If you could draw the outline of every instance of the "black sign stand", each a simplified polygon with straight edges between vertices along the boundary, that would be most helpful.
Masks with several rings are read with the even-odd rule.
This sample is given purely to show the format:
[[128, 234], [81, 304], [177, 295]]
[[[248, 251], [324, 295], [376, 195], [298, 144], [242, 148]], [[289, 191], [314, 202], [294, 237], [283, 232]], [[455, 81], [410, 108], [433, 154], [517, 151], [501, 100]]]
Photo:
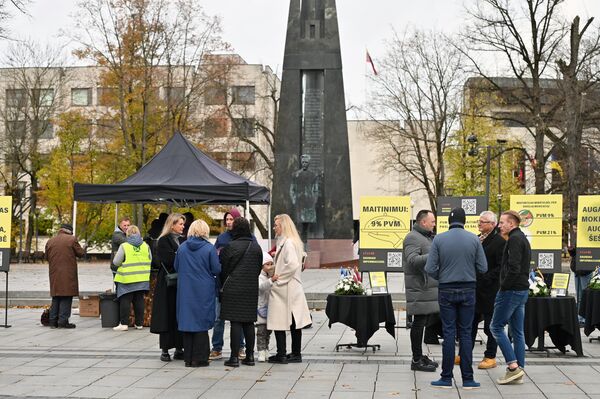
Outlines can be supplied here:
[[12, 326], [7, 324], [8, 314], [8, 271], [5, 271], [6, 282], [5, 289], [5, 320], [4, 325], [0, 325], [0, 327], [6, 328], [10, 328]]

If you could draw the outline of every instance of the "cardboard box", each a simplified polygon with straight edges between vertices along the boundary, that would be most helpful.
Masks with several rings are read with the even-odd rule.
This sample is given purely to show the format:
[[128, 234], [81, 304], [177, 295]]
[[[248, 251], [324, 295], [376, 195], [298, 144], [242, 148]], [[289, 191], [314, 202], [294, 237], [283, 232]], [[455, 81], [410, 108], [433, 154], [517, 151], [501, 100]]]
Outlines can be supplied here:
[[100, 314], [100, 302], [99, 295], [92, 295], [88, 296], [79, 296], [79, 317], [98, 317]]

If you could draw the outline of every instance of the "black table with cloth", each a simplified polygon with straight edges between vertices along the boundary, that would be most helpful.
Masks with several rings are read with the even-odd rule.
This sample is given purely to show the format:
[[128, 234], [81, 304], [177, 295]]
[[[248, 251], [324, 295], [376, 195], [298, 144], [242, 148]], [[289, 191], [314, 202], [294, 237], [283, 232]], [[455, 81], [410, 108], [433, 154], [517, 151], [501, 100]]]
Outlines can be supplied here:
[[380, 323], [385, 323], [386, 331], [393, 337], [395, 337], [395, 315], [390, 294], [362, 295], [338, 295], [330, 294], [327, 298], [326, 314], [329, 319], [329, 328], [333, 323], [340, 322], [356, 331], [357, 344], [339, 345], [342, 346], [355, 346], [363, 348], [367, 347], [368, 341], [379, 328]]
[[550, 338], [557, 349], [564, 353], [568, 344], [578, 356], [583, 356], [582, 344], [577, 315], [575, 298], [568, 296], [566, 297], [529, 297], [525, 307], [525, 319], [524, 332], [526, 345], [531, 348], [537, 338], [538, 342], [537, 350], [546, 350], [544, 343], [544, 332], [548, 331]]
[[581, 302], [579, 306], [579, 315], [585, 318], [584, 332], [587, 337], [596, 329], [600, 329], [600, 290], [595, 290], [587, 288], [583, 292]]

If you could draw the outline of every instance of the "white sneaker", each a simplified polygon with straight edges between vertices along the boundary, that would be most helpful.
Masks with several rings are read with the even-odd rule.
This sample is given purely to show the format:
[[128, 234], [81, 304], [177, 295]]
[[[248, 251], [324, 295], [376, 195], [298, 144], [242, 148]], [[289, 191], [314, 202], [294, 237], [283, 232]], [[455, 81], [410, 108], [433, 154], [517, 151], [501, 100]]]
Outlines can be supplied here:
[[258, 362], [266, 362], [269, 356], [269, 351], [267, 350], [260, 350], [262, 351], [258, 351]]
[[128, 330], [128, 326], [126, 325], [119, 324], [118, 326], [114, 327], [113, 328], [114, 331], [126, 331]]
[[135, 329], [138, 330], [142, 330], [143, 328], [143, 326], [141, 326], [135, 325]]

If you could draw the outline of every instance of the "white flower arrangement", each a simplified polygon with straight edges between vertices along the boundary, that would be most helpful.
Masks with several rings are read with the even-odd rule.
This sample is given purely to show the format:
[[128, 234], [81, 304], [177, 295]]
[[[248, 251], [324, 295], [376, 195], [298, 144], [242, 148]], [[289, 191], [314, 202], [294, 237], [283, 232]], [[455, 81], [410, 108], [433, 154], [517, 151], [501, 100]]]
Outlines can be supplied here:
[[341, 269], [340, 271], [341, 275], [340, 279], [336, 285], [334, 293], [337, 295], [360, 295], [364, 294], [364, 289], [362, 285], [361, 278], [357, 270]]
[[544, 280], [543, 276], [538, 269], [537, 273], [532, 272], [529, 281], [530, 282], [529, 289], [529, 297], [546, 297], [550, 295], [550, 291]]

